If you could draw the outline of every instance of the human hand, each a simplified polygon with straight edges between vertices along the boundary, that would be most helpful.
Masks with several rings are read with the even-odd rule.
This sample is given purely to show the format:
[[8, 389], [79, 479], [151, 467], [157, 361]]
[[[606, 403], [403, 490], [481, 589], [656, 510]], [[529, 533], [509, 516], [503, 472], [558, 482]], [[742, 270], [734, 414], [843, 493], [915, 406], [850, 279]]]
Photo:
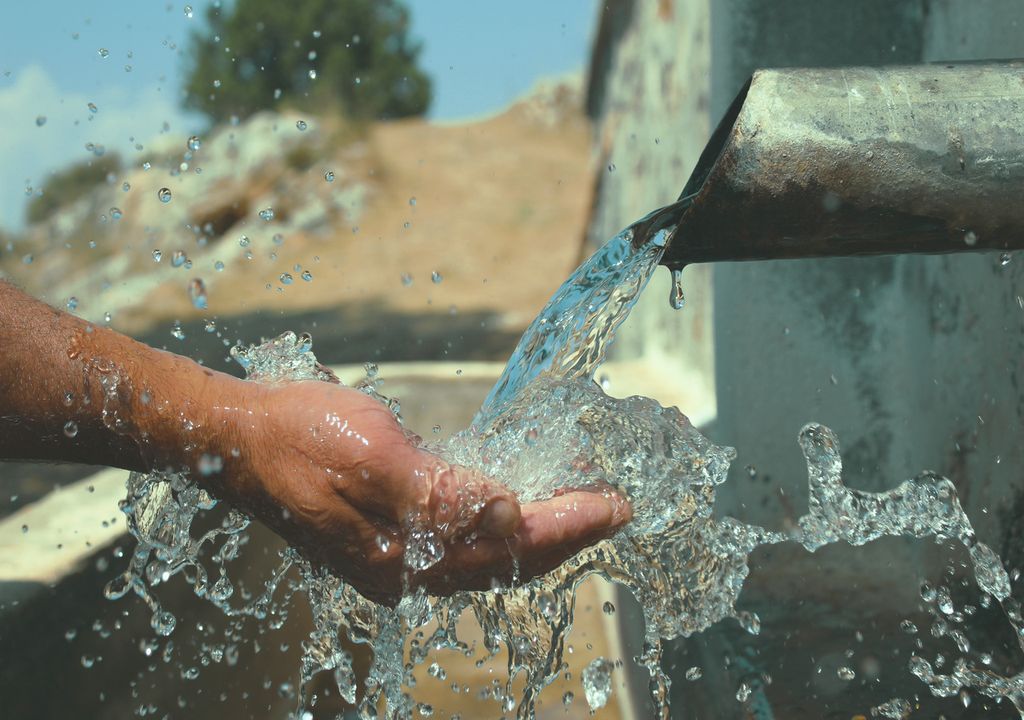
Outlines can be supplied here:
[[[549, 571], [587, 545], [614, 534], [632, 515], [628, 502], [609, 488], [571, 491], [548, 500], [521, 505], [509, 490], [472, 470], [451, 464], [417, 446], [382, 403], [356, 390], [321, 382], [295, 382], [272, 385], [243, 384], [251, 398], [223, 404], [237, 413], [241, 448], [231, 471], [231, 496], [314, 561], [328, 567], [373, 600], [394, 603], [407, 586], [423, 585], [434, 594], [449, 594], [460, 589], [483, 589], [511, 580], [515, 570], [521, 580]], [[410, 532], [432, 534], [434, 543], [443, 547], [443, 559], [425, 569], [408, 568], [403, 559]]]

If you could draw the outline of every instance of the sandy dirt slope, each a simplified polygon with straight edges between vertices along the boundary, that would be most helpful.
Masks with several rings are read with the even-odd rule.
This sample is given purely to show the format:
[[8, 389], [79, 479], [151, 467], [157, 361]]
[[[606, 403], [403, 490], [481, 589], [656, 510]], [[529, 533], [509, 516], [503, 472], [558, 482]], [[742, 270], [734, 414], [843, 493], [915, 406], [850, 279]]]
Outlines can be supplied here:
[[[556, 86], [534, 94], [496, 116], [448, 125], [408, 119], [354, 130], [335, 119], [303, 116], [307, 130], [296, 129], [297, 116], [260, 114], [239, 126], [211, 130], [196, 153], [186, 153], [185, 138], [167, 136], [150, 145], [151, 170], [132, 167], [95, 193], [30, 231], [0, 257], [0, 266], [12, 279], [57, 305], [75, 295], [79, 314], [101, 323], [109, 311], [112, 325], [151, 342], [211, 360], [225, 354], [224, 343], [251, 342], [285, 327], [311, 331], [327, 362], [350, 362], [360, 359], [500, 358], [578, 259], [592, 187], [589, 129], [572, 88]], [[201, 278], [207, 287], [208, 308], [194, 308], [187, 290], [192, 278]], [[166, 205], [156, 198], [159, 187], [170, 187], [174, 198]], [[176, 340], [170, 332], [175, 321], [181, 321], [187, 340]], [[174, 267], [174, 252], [185, 252], [191, 263]], [[261, 219], [260, 209], [274, 208], [273, 220]], [[217, 328], [208, 338], [203, 330], [211, 319]], [[18, 261], [28, 252], [35, 256], [31, 265]]]

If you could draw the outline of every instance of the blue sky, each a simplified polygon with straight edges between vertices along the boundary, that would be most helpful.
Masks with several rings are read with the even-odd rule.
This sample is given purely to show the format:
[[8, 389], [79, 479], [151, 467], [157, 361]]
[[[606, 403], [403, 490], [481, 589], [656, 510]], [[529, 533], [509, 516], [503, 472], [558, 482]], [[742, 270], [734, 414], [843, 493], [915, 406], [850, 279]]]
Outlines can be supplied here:
[[[51, 170], [87, 157], [85, 144], [93, 142], [129, 155], [135, 142], [145, 143], [168, 127], [171, 133], [187, 136], [200, 122], [179, 109], [183, 56], [189, 31], [200, 23], [211, 0], [92, 0], [32, 0], [10, 6], [0, 27], [0, 115], [3, 119], [0, 149], [0, 227], [21, 226], [26, 184], [38, 186]], [[422, 65], [435, 81], [432, 119], [449, 120], [495, 112], [528, 90], [540, 78], [581, 70], [585, 65], [598, 4], [595, 0], [522, 0], [512, 3], [465, 0], [407, 0], [413, 16], [413, 35], [423, 42]], [[193, 6], [193, 18], [186, 17], [185, 5]], [[45, 125], [36, 125], [39, 116], [46, 117]]]

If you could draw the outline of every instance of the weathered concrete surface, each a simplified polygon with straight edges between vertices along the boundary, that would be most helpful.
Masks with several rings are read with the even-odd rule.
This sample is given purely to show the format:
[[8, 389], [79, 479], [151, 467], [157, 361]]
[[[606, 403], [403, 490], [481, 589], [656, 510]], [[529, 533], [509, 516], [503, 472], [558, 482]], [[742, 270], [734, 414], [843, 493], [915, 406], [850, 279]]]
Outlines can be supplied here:
[[[1024, 257], [1002, 266], [998, 254], [722, 264], [714, 265], [714, 374], [718, 419], [707, 431], [714, 441], [739, 448], [731, 479], [720, 491], [719, 512], [773, 527], [783, 527], [806, 511], [806, 469], [795, 438], [803, 423], [817, 421], [834, 427], [843, 443], [847, 483], [873, 491], [888, 488], [927, 468], [953, 478], [973, 522], [1011, 568], [1024, 562], [1024, 443], [1019, 442], [1024, 421]], [[873, 65], [1024, 56], [1024, 0], [888, 0], [667, 0], [649, 3], [610, 2], [598, 39], [590, 95], [600, 167], [615, 163], [615, 172], [601, 171], [591, 226], [594, 241], [678, 194], [711, 129], [748, 76], [758, 67]], [[957, 557], [928, 542], [885, 541], [854, 552], [839, 546], [812, 555], [788, 546], [757, 552], [740, 607], [761, 612], [765, 628], [760, 639], [735, 633], [727, 622], [678, 646], [665, 660], [673, 678], [673, 717], [768, 717], [761, 708], [730, 701], [738, 684], [755, 672], [770, 672], [775, 682], [763, 693], [776, 717], [809, 718], [867, 716], [871, 705], [903, 692], [921, 698], [922, 717], [1005, 717], [1005, 713], [980, 699], [968, 709], [933, 698], [906, 671], [906, 657], [893, 648], [893, 635], [919, 580]], [[713, 358], [693, 323], [710, 323], [706, 298], [689, 280], [690, 303], [682, 315], [670, 315], [662, 290], [653, 286], [633, 315], [616, 350], [618, 357], [659, 357], [665, 372], [686, 372]], [[816, 678], [845, 645], [856, 648], [858, 677], [883, 679], [877, 683], [825, 683]], [[749, 659], [752, 667], [721, 670], [723, 654]], [[704, 681], [689, 684], [680, 677], [690, 664], [704, 667]], [[655, 76], [669, 79], [660, 89], [647, 83]]]
[[[712, 127], [708, 107], [710, 87], [709, 2], [636, 2], [621, 0], [604, 4], [590, 69], [587, 108], [595, 124], [596, 187], [588, 237], [591, 250], [643, 215], [676, 199], [697, 160]], [[659, 270], [620, 333], [611, 355], [618, 359], [642, 360], [650, 372], [686, 377], [687, 382], [703, 387], [702, 395], [710, 395], [713, 382], [713, 348], [711, 332], [711, 298], [708, 267], [688, 267], [683, 276], [689, 304], [683, 314], [672, 310], [668, 302], [670, 279], [667, 271]], [[698, 408], [680, 407], [684, 413], [698, 412]], [[666, 403], [669, 399], [655, 392], [654, 397]]]
[[[946, 474], [956, 482], [970, 514], [985, 538], [998, 544], [1010, 528], [996, 519], [1001, 506], [1015, 504], [1020, 485], [1022, 402], [1016, 378], [1021, 368], [1021, 309], [1016, 300], [1020, 262], [1001, 265], [997, 254], [715, 265], [717, 388], [719, 419], [715, 439], [738, 447], [737, 482], [748, 464], [756, 466], [760, 482], [735, 483], [724, 510], [762, 522], [776, 522], [805, 505], [804, 469], [794, 438], [803, 423], [813, 420], [833, 426], [843, 443], [848, 482], [871, 490], [883, 489], [927, 468]], [[760, 66], [910, 63], [943, 59], [973, 59], [1024, 56], [1024, 34], [1008, 31], [1024, 12], [1020, 0], [976, 3], [926, 2], [789, 2], [781, 5], [754, 0], [731, 0], [714, 7], [712, 108], [723, 108], [749, 73]]]

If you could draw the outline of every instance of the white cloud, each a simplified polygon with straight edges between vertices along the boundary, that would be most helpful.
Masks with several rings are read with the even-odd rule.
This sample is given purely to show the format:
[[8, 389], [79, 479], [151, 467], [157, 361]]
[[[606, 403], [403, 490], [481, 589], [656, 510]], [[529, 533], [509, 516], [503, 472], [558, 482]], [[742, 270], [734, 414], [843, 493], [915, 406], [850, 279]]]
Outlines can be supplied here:
[[[30, 65], [20, 69], [13, 78], [0, 82], [0, 116], [5, 120], [0, 143], [0, 227], [19, 228], [24, 224], [25, 185], [40, 186], [49, 172], [90, 157], [85, 144], [94, 143], [129, 159], [135, 154], [135, 141], [145, 145], [161, 133], [166, 121], [175, 135], [186, 136], [194, 119], [180, 109], [175, 90], [153, 86], [135, 89], [119, 85], [108, 85], [92, 95], [61, 90], [51, 76], [39, 65]], [[45, 124], [39, 127], [36, 120], [40, 115], [46, 118]], [[89, 102], [97, 107], [96, 114], [89, 111]]]

